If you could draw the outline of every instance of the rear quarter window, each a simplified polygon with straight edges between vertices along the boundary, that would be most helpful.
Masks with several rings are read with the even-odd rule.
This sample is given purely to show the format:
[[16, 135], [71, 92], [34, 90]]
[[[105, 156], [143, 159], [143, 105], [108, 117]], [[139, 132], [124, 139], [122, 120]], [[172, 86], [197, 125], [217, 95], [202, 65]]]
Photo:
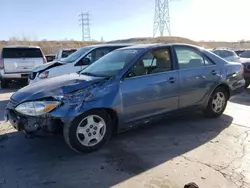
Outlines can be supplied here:
[[2, 58], [42, 58], [43, 56], [41, 50], [38, 48], [3, 48], [2, 54]]
[[226, 57], [237, 56], [237, 54], [231, 51], [226, 51], [226, 50], [222, 52], [224, 58], [225, 57], [226, 59]]
[[66, 50], [62, 51], [62, 58], [66, 58], [67, 57], [78, 50], [74, 49], [71, 49], [73, 50]]

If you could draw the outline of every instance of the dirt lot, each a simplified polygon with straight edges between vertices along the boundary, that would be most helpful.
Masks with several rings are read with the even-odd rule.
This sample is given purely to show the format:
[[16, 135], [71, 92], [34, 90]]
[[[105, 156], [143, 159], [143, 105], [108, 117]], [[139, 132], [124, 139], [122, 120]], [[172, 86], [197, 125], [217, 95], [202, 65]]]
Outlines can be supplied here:
[[52, 138], [26, 139], [22, 133], [19, 133], [3, 122], [3, 114], [4, 108], [11, 94], [14, 90], [1, 90], [0, 95], [0, 188], [66, 188], [109, 187], [182, 188], [184, 184], [193, 181], [197, 183], [201, 188], [245, 188], [250, 187], [250, 121], [249, 117], [250, 107], [250, 89], [244, 93], [231, 99], [224, 115], [217, 119], [206, 119], [197, 113], [188, 114], [165, 120], [130, 131], [119, 135], [112, 139], [104, 148], [97, 152], [89, 154], [81, 155], [77, 154], [69, 149], [65, 144], [61, 136]]

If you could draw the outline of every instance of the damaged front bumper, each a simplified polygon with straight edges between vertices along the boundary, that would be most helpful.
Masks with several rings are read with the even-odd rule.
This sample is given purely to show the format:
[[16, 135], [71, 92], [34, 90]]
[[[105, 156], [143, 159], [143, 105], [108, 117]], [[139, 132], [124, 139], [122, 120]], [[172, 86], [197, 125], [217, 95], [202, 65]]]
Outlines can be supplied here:
[[5, 121], [8, 121], [10, 125], [12, 125], [16, 130], [25, 132], [27, 135], [40, 136], [49, 135], [54, 134], [58, 132], [62, 129], [62, 124], [63, 124], [61, 120], [50, 117], [38, 117], [24, 116], [19, 114], [12, 109], [7, 108], [5, 111]]

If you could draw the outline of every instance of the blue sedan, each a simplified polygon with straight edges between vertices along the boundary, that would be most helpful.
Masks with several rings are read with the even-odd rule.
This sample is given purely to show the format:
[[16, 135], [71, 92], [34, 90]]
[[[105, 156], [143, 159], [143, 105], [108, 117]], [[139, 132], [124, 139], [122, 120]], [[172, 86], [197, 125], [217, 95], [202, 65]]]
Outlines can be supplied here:
[[[150, 44], [146, 45], [137, 45], [119, 49], [108, 54], [86, 68], [79, 73], [69, 74], [45, 80], [25, 87], [13, 94], [6, 108], [5, 119], [19, 131], [23, 130], [28, 136], [34, 136], [38, 134], [53, 133], [62, 128], [66, 143], [74, 150], [80, 152], [89, 152], [98, 149], [106, 143], [114, 133], [123, 131], [139, 124], [143, 124], [157, 118], [161, 118], [176, 112], [191, 110], [202, 110], [205, 116], [212, 118], [219, 117], [224, 111], [231, 96], [244, 90], [243, 66], [238, 63], [229, 63], [218, 56], [200, 47], [184, 44]], [[87, 63], [90, 59], [84, 59]]]

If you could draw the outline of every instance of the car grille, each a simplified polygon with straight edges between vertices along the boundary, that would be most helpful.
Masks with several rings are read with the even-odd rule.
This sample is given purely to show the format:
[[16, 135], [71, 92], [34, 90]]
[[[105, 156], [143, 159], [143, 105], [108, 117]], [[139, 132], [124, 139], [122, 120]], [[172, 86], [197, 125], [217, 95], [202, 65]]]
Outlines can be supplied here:
[[29, 79], [32, 80], [36, 77], [37, 72], [31, 72], [29, 75]]

